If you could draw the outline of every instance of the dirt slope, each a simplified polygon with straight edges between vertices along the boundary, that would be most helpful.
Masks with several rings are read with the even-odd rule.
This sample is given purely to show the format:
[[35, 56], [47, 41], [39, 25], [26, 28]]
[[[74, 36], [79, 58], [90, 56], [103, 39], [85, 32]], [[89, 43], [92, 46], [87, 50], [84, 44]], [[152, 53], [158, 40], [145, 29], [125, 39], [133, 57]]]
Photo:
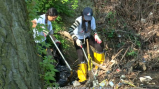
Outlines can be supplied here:
[[[158, 62], [159, 60], [159, 30], [159, 5], [159, 1], [157, 0], [93, 0], [94, 5], [93, 7], [94, 11], [94, 15], [96, 19], [97, 25], [97, 29], [103, 41], [102, 45], [106, 51], [105, 53], [106, 55], [106, 60], [103, 66], [110, 66], [111, 60], [115, 60], [114, 65], [113, 65], [109, 68], [105, 67], [111, 72], [107, 74], [108, 71], [105, 71], [101, 70], [97, 73], [101, 76], [98, 76], [99, 80], [100, 81], [101, 81], [106, 78], [107, 79], [114, 82], [114, 84], [117, 84], [122, 81], [120, 81], [120, 76], [122, 75], [126, 75], [126, 79], [134, 83], [136, 87], [140, 87], [141, 88], [146, 87], [155, 89], [159, 84], [157, 80], [159, 79], [159, 76], [157, 76], [159, 64]], [[72, 39], [66, 34], [68, 33], [61, 33], [63, 32], [59, 33], [62, 34], [69, 39], [70, 48], [64, 52], [64, 53], [69, 56], [66, 57], [72, 61], [77, 60], [77, 56], [74, 47], [72, 43]], [[143, 84], [145, 83], [140, 82], [139, 77], [143, 77], [141, 76], [151, 76], [153, 80], [148, 84], [149, 83]], [[132, 87], [132, 86], [128, 84], [129, 85], [124, 85], [120, 88]], [[154, 83], [156, 84], [152, 84], [152, 82]], [[120, 68], [120, 71], [116, 71], [119, 70]], [[72, 63], [74, 62], [69, 62]]]

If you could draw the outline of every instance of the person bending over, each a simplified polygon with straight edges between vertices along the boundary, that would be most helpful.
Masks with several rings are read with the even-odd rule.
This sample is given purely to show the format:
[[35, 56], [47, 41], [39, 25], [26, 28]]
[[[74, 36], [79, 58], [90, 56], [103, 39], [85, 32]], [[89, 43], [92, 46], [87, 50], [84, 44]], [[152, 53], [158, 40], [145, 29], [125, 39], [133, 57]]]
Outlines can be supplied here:
[[[74, 41], [74, 46], [75, 44], [76, 51], [78, 55], [78, 59], [80, 60], [79, 69], [78, 67], [77, 73], [79, 80], [80, 83], [82, 83], [86, 82], [87, 78], [86, 75], [87, 77], [87, 67], [86, 62], [84, 56], [84, 54], [81, 48], [83, 47], [82, 43], [86, 43], [86, 39], [88, 39], [89, 44], [96, 49], [96, 52], [94, 52], [94, 56], [95, 62], [99, 63], [97, 64], [101, 64], [103, 63], [105, 59], [104, 58], [104, 54], [103, 49], [100, 44], [101, 44], [102, 41], [101, 40], [98, 35], [96, 31], [96, 25], [95, 18], [93, 16], [93, 12], [91, 8], [87, 7], [85, 8], [84, 8], [81, 16], [77, 17], [75, 21], [71, 26], [68, 31], [69, 33], [72, 37]], [[91, 31], [95, 32], [94, 33], [94, 36], [91, 35]]]

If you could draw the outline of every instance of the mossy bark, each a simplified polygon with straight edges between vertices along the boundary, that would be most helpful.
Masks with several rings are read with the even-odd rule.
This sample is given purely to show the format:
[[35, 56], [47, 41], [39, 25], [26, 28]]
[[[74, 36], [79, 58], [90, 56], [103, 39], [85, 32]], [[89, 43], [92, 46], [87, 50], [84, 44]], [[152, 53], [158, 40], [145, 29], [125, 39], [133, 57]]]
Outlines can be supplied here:
[[28, 17], [25, 0], [0, 0], [0, 89], [37, 89], [40, 87], [39, 76], [39, 63], [36, 55], [35, 48], [32, 35], [30, 32]]

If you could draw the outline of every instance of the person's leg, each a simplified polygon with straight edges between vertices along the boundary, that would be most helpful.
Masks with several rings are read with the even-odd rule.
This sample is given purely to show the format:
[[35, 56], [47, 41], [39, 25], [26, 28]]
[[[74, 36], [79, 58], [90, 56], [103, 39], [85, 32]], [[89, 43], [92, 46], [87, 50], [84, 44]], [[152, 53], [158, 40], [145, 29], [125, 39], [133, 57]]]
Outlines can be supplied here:
[[103, 52], [103, 49], [100, 44], [97, 43], [92, 35], [89, 37], [88, 38], [89, 44], [96, 49], [97, 52], [99, 53]]
[[[43, 44], [42, 43], [36, 43], [36, 47], [37, 47], [38, 53], [39, 56], [41, 56], [43, 59], [44, 60], [44, 58], [46, 56], [46, 53], [42, 52], [41, 50], [46, 50], [46, 47], [43, 44], [45, 44], [45, 42]], [[41, 51], [41, 52], [40, 51]]]
[[[79, 61], [80, 62], [79, 67], [77, 71], [78, 79], [79, 77], [79, 82], [83, 83], [84, 82], [87, 80], [87, 67], [84, 56], [82, 49], [78, 46], [77, 45], [75, 41], [74, 42], [74, 43], [78, 57]], [[83, 41], [83, 40], [82, 39], [82, 41]]]
[[[103, 49], [100, 44], [97, 43], [92, 35], [88, 38], [88, 40], [90, 45], [94, 47], [96, 50], [96, 52], [94, 52], [94, 59], [96, 63], [101, 64], [104, 62], [105, 58]], [[96, 69], [98, 68], [97, 66]]]
[[66, 64], [60, 53], [62, 53], [63, 55], [62, 48], [62, 44], [60, 43], [56, 43], [56, 44], [60, 51], [59, 53], [58, 49], [54, 46], [56, 45], [54, 45], [53, 50], [53, 55], [56, 60], [59, 60], [59, 64], [62, 65], [66, 65]]

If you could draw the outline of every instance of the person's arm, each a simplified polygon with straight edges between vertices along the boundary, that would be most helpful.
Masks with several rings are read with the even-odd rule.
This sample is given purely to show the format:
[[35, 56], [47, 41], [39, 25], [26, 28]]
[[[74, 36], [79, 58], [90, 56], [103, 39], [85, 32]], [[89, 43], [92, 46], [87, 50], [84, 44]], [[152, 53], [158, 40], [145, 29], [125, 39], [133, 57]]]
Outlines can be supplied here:
[[33, 19], [35, 20], [30, 21], [32, 22], [32, 27], [35, 28], [37, 24], [37, 20]]
[[97, 33], [96, 28], [96, 24], [95, 19], [96, 18], [92, 17], [91, 25], [91, 29], [92, 29], [94, 34], [96, 34]]
[[80, 25], [80, 23], [77, 19], [73, 24], [72, 26], [71, 24], [71, 28], [70, 26], [68, 33], [69, 31], [69, 33], [72, 37], [72, 39], [76, 41], [76, 44], [82, 48], [82, 44], [81, 40], [78, 39], [76, 35], [75, 35], [73, 31]]
[[100, 44], [101, 42], [102, 44], [102, 42], [97, 33], [96, 28], [96, 24], [94, 16], [91, 22], [92, 22], [91, 30], [92, 28], [94, 35], [94, 37], [95, 41]]
[[73, 39], [73, 40], [77, 40], [78, 39], [75, 35], [73, 31], [80, 25], [80, 23], [77, 19], [71, 26], [69, 29], [69, 31], [68, 31], [71, 36]]
[[53, 39], [55, 42], [56, 43], [60, 43], [61, 45], [61, 42], [54, 37], [53, 34], [50, 34], [50, 35]]
[[57, 40], [56, 39], [53, 35], [52, 33], [51, 36], [53, 39], [53, 40]]
[[38, 18], [36, 18], [31, 21], [32, 23], [32, 27], [35, 28], [39, 22], [40, 24], [43, 19], [40, 17]]
[[61, 45], [61, 42], [56, 39], [53, 34], [54, 34], [53, 28], [51, 22], [49, 25], [49, 30], [50, 30], [49, 34], [53, 39], [55, 42], [56, 43], [60, 43]]

